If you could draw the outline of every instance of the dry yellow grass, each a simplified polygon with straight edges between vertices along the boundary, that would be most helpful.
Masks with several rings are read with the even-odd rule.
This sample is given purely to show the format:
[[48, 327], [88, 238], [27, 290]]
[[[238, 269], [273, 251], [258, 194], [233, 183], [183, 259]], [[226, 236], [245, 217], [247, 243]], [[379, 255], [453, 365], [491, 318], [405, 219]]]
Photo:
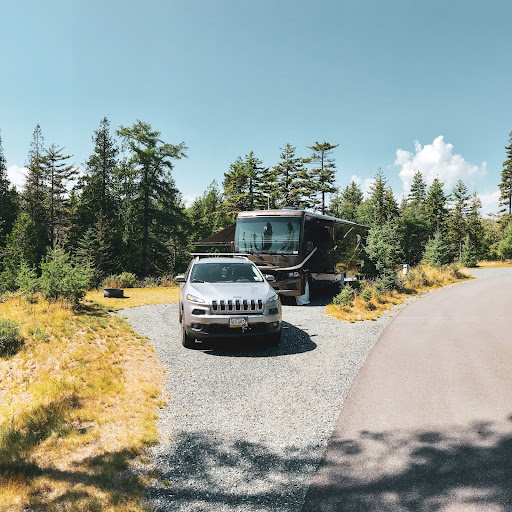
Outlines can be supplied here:
[[512, 261], [489, 261], [483, 260], [478, 262], [477, 267], [478, 268], [485, 268], [504, 267], [512, 267]]
[[131, 460], [147, 446], [157, 442], [156, 420], [164, 374], [152, 347], [132, 331], [124, 320], [110, 316], [105, 307], [91, 303], [78, 313], [57, 304], [49, 304], [40, 298], [35, 304], [13, 299], [0, 305], [0, 317], [18, 321], [24, 344], [16, 355], [0, 360], [0, 511], [18, 511], [28, 507], [33, 511], [146, 511], [142, 498], [143, 478], [131, 476], [124, 470]]
[[443, 268], [437, 268], [426, 266], [418, 266], [410, 271], [408, 275], [404, 280], [404, 290], [400, 293], [394, 290], [376, 297], [375, 289], [371, 301], [365, 301], [358, 292], [354, 298], [348, 306], [331, 304], [326, 307], [326, 314], [347, 322], [352, 322], [368, 320], [375, 320], [394, 306], [403, 302], [412, 296], [418, 294], [423, 293], [465, 280], [472, 279], [472, 277], [455, 270], [453, 267]]
[[111, 311], [115, 311], [121, 309], [153, 304], [169, 303], [178, 301], [179, 289], [178, 285], [168, 287], [128, 288], [124, 289], [125, 299], [105, 298], [103, 295], [103, 290], [97, 291], [91, 291], [87, 293], [85, 300], [97, 302], [107, 307]]

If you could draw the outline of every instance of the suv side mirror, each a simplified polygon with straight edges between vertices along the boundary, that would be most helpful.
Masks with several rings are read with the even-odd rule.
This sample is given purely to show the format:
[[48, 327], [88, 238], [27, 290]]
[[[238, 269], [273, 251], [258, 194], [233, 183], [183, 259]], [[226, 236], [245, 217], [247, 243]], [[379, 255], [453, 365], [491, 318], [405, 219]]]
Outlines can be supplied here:
[[186, 280], [184, 275], [178, 275], [173, 279], [178, 283], [184, 283]]
[[274, 275], [264, 275], [264, 279], [265, 278], [267, 282], [271, 283], [272, 282], [276, 282], [276, 279]]

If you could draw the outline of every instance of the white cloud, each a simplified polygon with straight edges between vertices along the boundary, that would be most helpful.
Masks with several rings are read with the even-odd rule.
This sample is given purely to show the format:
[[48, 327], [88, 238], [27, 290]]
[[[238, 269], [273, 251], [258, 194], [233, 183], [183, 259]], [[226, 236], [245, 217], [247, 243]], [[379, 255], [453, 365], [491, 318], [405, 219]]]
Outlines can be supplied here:
[[25, 180], [28, 170], [24, 167], [18, 167], [16, 164], [7, 168], [7, 174], [8, 178], [12, 184], [16, 186], [19, 191], [24, 185]]
[[499, 206], [500, 190], [493, 191], [495, 192], [477, 194], [480, 199], [482, 203], [481, 211], [485, 219], [488, 213], [495, 214], [499, 211]]
[[465, 161], [461, 154], [453, 154], [453, 145], [445, 142], [443, 136], [439, 135], [433, 142], [422, 147], [419, 142], [415, 140], [415, 154], [401, 149], [397, 149], [395, 164], [401, 167], [399, 176], [403, 184], [404, 193], [409, 193], [414, 174], [419, 170], [428, 186], [437, 177], [445, 186], [445, 190], [450, 191], [459, 179], [465, 182], [469, 189], [473, 188], [475, 180], [486, 175], [487, 171], [485, 162], [478, 166]]
[[199, 196], [198, 194], [184, 194], [182, 198], [183, 201], [186, 207], [190, 207]]

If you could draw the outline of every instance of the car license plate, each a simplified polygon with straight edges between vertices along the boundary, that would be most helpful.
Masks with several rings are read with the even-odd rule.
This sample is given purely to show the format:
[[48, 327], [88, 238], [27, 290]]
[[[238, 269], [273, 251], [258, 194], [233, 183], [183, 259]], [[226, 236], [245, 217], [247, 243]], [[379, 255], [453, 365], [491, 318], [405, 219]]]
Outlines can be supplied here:
[[248, 319], [249, 318], [240, 316], [238, 317], [230, 317], [229, 322], [229, 326], [233, 328], [240, 327], [248, 327]]

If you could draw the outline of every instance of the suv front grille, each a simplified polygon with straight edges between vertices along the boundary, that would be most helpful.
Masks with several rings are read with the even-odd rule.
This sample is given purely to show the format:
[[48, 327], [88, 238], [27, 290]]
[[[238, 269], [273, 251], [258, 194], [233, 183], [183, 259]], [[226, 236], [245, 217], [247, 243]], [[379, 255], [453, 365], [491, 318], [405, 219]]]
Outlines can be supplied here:
[[212, 301], [212, 309], [214, 313], [219, 314], [246, 313], [262, 313], [264, 309], [264, 305], [262, 300], [240, 300], [220, 300], [219, 301], [215, 300]]

